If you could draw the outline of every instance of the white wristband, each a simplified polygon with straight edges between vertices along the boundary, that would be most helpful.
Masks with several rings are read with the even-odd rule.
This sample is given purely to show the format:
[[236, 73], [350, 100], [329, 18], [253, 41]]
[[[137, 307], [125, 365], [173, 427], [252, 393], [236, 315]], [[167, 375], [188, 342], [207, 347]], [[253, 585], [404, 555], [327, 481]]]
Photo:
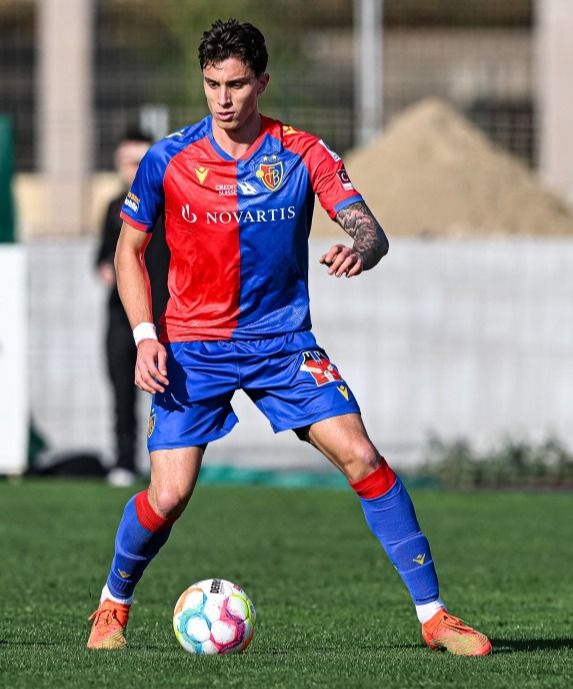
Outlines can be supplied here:
[[157, 340], [156, 328], [154, 324], [149, 322], [142, 322], [137, 325], [133, 330], [133, 336], [137, 347], [141, 341], [145, 339], [150, 339]]

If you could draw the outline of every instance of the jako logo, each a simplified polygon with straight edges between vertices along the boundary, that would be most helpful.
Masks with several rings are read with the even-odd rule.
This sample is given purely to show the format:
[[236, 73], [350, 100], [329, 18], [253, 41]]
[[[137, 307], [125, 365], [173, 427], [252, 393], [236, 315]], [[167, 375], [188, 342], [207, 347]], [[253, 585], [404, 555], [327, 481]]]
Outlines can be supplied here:
[[182, 206], [182, 216], [185, 221], [189, 223], [193, 223], [197, 222], [197, 215], [190, 210], [190, 206], [191, 205], [187, 204]]

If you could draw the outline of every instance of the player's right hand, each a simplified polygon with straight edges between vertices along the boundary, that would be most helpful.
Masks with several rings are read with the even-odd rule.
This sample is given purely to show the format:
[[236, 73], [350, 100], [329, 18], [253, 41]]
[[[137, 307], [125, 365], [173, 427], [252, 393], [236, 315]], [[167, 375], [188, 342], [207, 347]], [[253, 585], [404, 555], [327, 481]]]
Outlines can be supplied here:
[[137, 358], [135, 370], [135, 385], [144, 391], [153, 394], [157, 392], [165, 392], [165, 386], [169, 385], [166, 365], [167, 357], [167, 353], [164, 346], [156, 340], [152, 339], [144, 339], [139, 344], [137, 350]]

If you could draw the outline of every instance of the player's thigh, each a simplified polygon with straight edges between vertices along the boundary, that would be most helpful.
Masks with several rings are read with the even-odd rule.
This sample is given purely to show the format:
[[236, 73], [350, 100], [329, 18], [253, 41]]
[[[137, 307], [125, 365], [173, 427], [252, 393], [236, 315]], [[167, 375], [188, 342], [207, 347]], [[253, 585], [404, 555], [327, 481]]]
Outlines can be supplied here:
[[307, 439], [313, 445], [344, 473], [350, 481], [356, 481], [362, 479], [378, 467], [381, 461], [380, 455], [368, 436], [360, 414], [356, 413], [350, 413], [324, 419], [310, 425], [307, 432]]
[[147, 443], [150, 454], [157, 451], [199, 446], [210, 443], [223, 437], [229, 433], [238, 421], [231, 404], [232, 392], [190, 403], [182, 404], [174, 403], [168, 398], [169, 390], [164, 394], [155, 394], [152, 404], [148, 424]]
[[200, 472], [205, 447], [194, 446], [171, 449], [156, 450], [150, 453], [151, 467], [151, 475], [149, 491], [149, 498], [151, 505], [155, 511], [164, 516], [178, 516], [185, 508], [193, 492]]
[[163, 393], [156, 393], [153, 399], [148, 426], [148, 448], [150, 452], [204, 445], [222, 437], [230, 431], [237, 421], [231, 405], [231, 400], [239, 383], [236, 364], [233, 359], [233, 352], [229, 343], [207, 342], [167, 343], [167, 374], [169, 384]]

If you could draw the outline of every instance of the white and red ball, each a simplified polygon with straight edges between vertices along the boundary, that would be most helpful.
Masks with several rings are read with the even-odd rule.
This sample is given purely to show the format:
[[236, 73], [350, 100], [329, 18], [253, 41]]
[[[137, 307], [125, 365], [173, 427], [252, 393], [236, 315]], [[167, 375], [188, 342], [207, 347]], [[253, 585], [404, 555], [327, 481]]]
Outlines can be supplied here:
[[186, 651], [196, 654], [213, 654], [238, 653], [244, 651], [250, 643], [254, 633], [256, 617], [255, 609], [251, 601], [243, 589], [231, 582], [221, 579], [207, 579], [194, 584], [184, 591], [177, 602], [174, 612], [173, 624], [176, 637]]

